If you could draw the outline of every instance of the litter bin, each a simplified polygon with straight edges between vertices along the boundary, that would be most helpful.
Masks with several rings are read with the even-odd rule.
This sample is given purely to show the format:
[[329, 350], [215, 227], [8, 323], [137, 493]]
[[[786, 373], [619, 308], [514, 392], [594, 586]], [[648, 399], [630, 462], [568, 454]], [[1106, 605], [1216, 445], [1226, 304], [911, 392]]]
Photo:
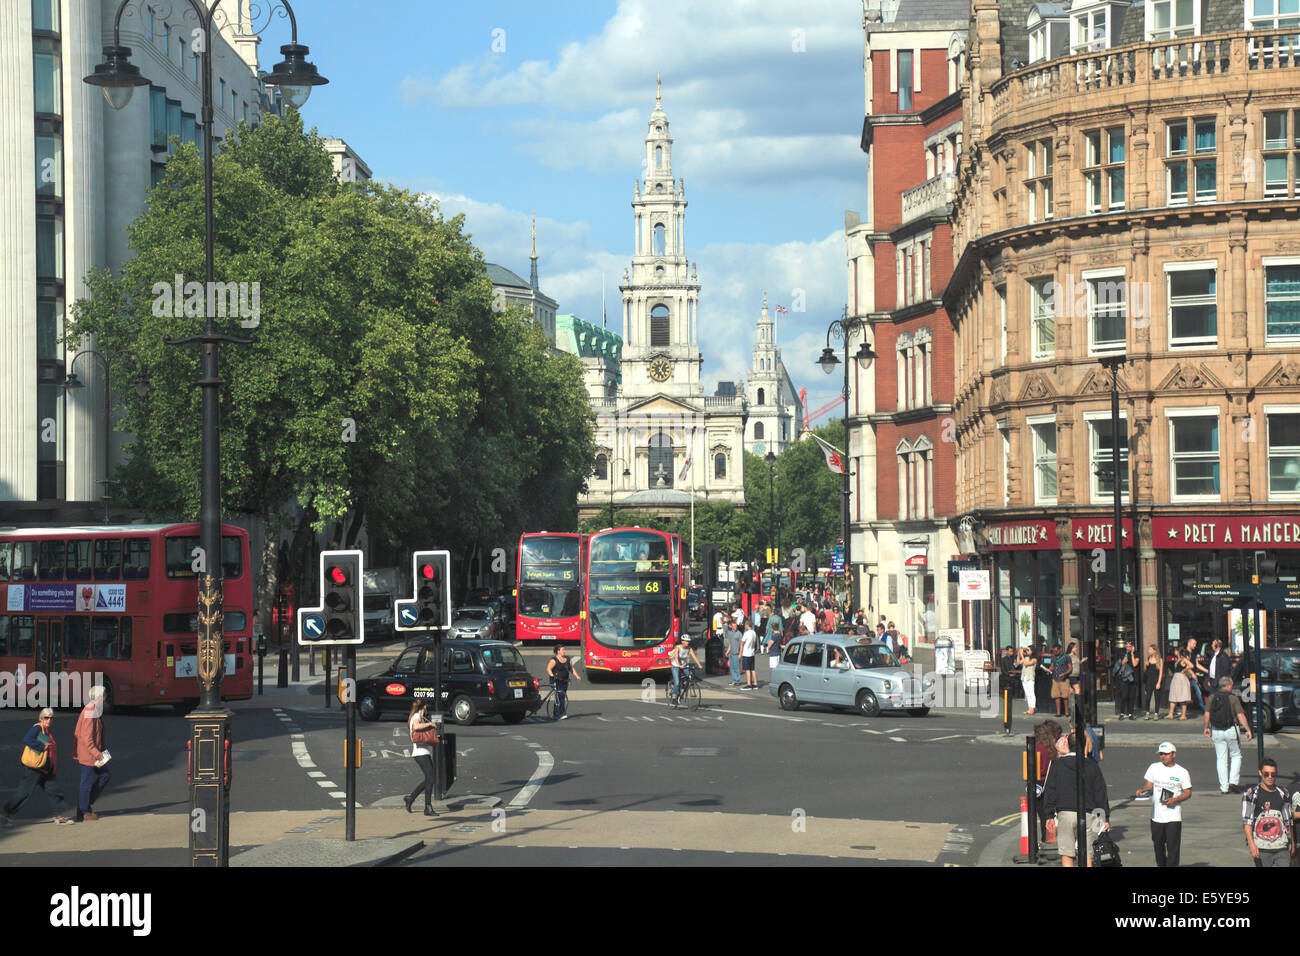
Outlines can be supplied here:
[[444, 799], [456, 778], [456, 734], [442, 733], [437, 747], [436, 778], [437, 799]]
[[955, 675], [955, 661], [952, 641], [946, 637], [939, 637], [934, 646], [935, 662], [935, 672], [940, 675]]
[[729, 673], [729, 666], [722, 639], [711, 635], [706, 642], [705, 653], [705, 669], [708, 674], [713, 675]]

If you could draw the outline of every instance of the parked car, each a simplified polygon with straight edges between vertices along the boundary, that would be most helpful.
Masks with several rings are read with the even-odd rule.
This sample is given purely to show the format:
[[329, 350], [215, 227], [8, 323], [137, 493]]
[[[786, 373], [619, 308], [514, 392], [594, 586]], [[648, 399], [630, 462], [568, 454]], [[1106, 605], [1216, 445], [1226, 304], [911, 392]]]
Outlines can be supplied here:
[[[481, 715], [499, 715], [508, 723], [517, 723], [540, 708], [539, 682], [529, 672], [521, 654], [512, 644], [496, 641], [475, 641], [450, 639], [442, 642], [442, 697], [446, 711], [457, 724], [470, 725]], [[357, 682], [358, 710], [364, 720], [377, 721], [385, 714], [397, 714], [405, 719], [415, 699], [434, 697], [434, 641], [423, 640], [405, 648], [385, 671]]]
[[[1291, 641], [1281, 647], [1263, 648], [1260, 655], [1259, 680], [1259, 700], [1262, 707], [1261, 720], [1264, 731], [1275, 732], [1285, 725], [1300, 724], [1300, 642]], [[1247, 681], [1244, 686], [1235, 689], [1243, 697], [1243, 706], [1249, 720], [1253, 721], [1253, 705]]]
[[796, 638], [787, 645], [780, 662], [771, 672], [770, 688], [783, 710], [794, 711], [804, 704], [826, 704], [837, 710], [852, 708], [865, 716], [874, 717], [886, 710], [904, 710], [913, 716], [922, 717], [930, 712], [926, 701], [933, 689], [922, 685], [921, 679], [903, 669], [886, 644], [869, 638], [820, 633]]
[[464, 639], [499, 640], [504, 639], [504, 626], [496, 609], [486, 605], [462, 607], [454, 611], [449, 633], [450, 637]]

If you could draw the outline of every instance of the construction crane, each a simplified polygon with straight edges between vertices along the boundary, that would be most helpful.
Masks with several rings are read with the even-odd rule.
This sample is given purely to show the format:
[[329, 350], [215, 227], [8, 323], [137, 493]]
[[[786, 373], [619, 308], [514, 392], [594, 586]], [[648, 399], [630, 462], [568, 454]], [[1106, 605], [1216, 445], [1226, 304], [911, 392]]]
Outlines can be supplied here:
[[806, 399], [807, 387], [800, 389], [800, 397], [801, 405], [805, 409], [803, 427], [805, 431], [810, 430], [812, 423], [818, 420], [844, 403], [844, 397], [840, 396], [816, 410], [810, 412], [807, 408]]

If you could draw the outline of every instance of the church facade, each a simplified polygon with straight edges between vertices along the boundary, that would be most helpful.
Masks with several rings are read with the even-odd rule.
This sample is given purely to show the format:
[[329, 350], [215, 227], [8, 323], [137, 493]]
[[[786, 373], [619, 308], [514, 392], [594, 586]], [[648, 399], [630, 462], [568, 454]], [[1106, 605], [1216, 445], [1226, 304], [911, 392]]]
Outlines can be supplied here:
[[636, 181], [632, 204], [635, 232], [633, 259], [620, 284], [622, 331], [617, 388], [610, 388], [611, 376], [602, 374], [600, 390], [588, 388], [597, 418], [597, 456], [586, 494], [579, 499], [580, 515], [585, 518], [623, 508], [662, 514], [682, 514], [694, 500], [744, 504], [743, 455], [748, 404], [743, 394], [705, 396], [701, 380], [699, 281], [695, 264], [688, 261], [685, 240], [686, 202], [684, 180], [673, 177], [668, 120], [658, 94], [645, 141], [644, 179]]
[[783, 362], [776, 340], [776, 326], [768, 310], [767, 298], [764, 292], [762, 311], [758, 319], [751, 371], [746, 386], [749, 409], [746, 436], [746, 449], [761, 458], [769, 452], [779, 456], [792, 442], [798, 440], [803, 419], [803, 406]]

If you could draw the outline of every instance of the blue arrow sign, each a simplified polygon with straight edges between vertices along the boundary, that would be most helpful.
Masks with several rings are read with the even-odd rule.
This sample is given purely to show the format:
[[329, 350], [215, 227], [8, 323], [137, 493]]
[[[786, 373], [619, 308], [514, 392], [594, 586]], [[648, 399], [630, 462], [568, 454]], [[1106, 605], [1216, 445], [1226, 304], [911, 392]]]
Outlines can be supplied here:
[[401, 608], [399, 614], [399, 618], [401, 625], [409, 627], [415, 625], [418, 619], [418, 614], [417, 609], [413, 606], [409, 605]]
[[315, 615], [304, 617], [303, 627], [305, 634], [311, 638], [318, 638], [323, 636], [324, 628], [324, 622], [323, 617]]

